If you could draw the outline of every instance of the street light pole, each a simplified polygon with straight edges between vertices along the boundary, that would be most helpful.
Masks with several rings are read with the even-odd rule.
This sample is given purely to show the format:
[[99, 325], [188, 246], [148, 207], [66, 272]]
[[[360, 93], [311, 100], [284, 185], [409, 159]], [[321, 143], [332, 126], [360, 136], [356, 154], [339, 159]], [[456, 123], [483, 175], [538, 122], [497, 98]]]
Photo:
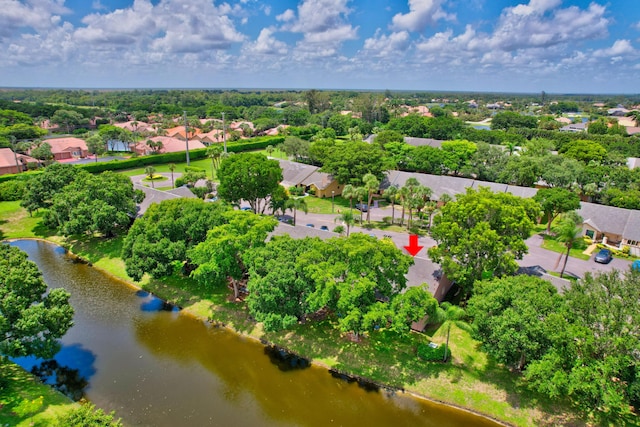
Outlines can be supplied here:
[[334, 199], [335, 191], [332, 190], [332, 213], [334, 213]]
[[190, 164], [189, 150], [188, 143], [188, 124], [186, 110], [183, 111], [184, 115], [184, 123], [185, 133], [186, 153], [186, 161], [188, 167]]

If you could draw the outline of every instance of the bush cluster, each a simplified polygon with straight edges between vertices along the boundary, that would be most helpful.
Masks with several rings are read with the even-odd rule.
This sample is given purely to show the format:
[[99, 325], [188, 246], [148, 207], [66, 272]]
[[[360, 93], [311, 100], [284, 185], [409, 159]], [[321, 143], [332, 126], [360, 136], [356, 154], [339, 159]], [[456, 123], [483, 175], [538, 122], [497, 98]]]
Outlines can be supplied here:
[[[444, 360], [445, 350], [445, 345], [440, 345], [435, 348], [432, 347], [428, 344], [419, 344], [417, 348], [417, 354], [419, 358], [426, 361], [435, 362], [441, 362]], [[450, 348], [447, 352], [447, 358], [451, 358]]]

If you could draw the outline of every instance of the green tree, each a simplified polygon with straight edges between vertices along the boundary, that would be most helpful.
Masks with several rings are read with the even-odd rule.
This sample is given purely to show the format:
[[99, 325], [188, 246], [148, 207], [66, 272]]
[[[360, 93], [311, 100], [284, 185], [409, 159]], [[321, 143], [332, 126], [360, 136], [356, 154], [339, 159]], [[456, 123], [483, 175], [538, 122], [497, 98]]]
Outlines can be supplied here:
[[351, 209], [350, 211], [343, 212], [339, 215], [334, 218], [334, 222], [343, 223], [346, 227], [346, 236], [348, 237], [350, 233], [350, 229], [355, 223], [355, 218]]
[[363, 181], [364, 187], [368, 193], [367, 202], [367, 222], [371, 223], [370, 222], [370, 216], [372, 201], [374, 194], [378, 192], [380, 185], [380, 181], [372, 174], [367, 174], [363, 177]]
[[151, 181], [152, 188], [154, 188], [154, 175], [156, 170], [155, 169], [153, 166], [147, 166], [145, 169], [145, 174], [146, 174], [149, 181]]
[[398, 192], [398, 187], [394, 185], [391, 185], [393, 186], [389, 186], [384, 192], [384, 195], [391, 204], [392, 206], [392, 219], [391, 224], [395, 223], [395, 205]]
[[524, 240], [528, 238], [533, 226], [533, 219], [539, 215], [539, 205], [531, 199], [523, 199], [507, 193], [492, 193], [487, 187], [482, 187], [477, 191], [470, 188], [454, 202], [447, 203], [434, 218], [434, 225], [431, 230], [431, 234], [438, 244], [428, 250], [430, 258], [441, 265], [446, 276], [457, 283], [470, 293], [475, 282], [487, 274], [493, 275], [498, 277], [514, 273], [518, 267], [515, 260], [520, 259], [528, 251]]
[[145, 194], [140, 190], [134, 190], [132, 182], [127, 176], [108, 171], [97, 175], [84, 174], [79, 176], [71, 183], [55, 194], [52, 205], [46, 214], [44, 220], [45, 224], [53, 228], [57, 228], [63, 235], [88, 234], [99, 233], [106, 237], [112, 237], [119, 231], [127, 230], [136, 214], [137, 210], [136, 204], [143, 200]]
[[491, 129], [493, 130], [497, 129], [506, 130], [513, 128], [526, 128], [535, 129], [538, 125], [538, 119], [534, 116], [526, 116], [515, 112], [507, 111], [503, 112], [500, 112], [493, 116], [491, 122]]
[[205, 240], [208, 230], [224, 223], [225, 219], [223, 213], [230, 209], [229, 206], [219, 203], [207, 203], [200, 199], [170, 199], [150, 206], [141, 218], [136, 219], [124, 240], [121, 257], [124, 260], [127, 274], [135, 281], [140, 281], [146, 272], [155, 278], [159, 278], [170, 275], [177, 269], [184, 265], [192, 266], [187, 256], [187, 250]]
[[237, 204], [242, 200], [248, 201], [253, 211], [257, 213], [263, 213], [264, 208], [263, 201], [278, 188], [280, 182], [283, 178], [282, 171], [277, 160], [272, 160], [261, 154], [249, 153], [240, 153], [223, 159], [219, 169], [220, 184], [218, 190], [219, 197], [228, 202]]
[[376, 135], [374, 142], [383, 147], [387, 144], [393, 142], [399, 142], [404, 143], [404, 139], [403, 135], [399, 132], [392, 130], [383, 130]]
[[31, 355], [43, 358], [51, 358], [60, 348], [57, 339], [63, 336], [72, 325], [74, 311], [69, 302], [70, 295], [63, 289], [54, 289], [46, 293], [47, 287], [37, 266], [27, 259], [27, 254], [19, 249], [5, 244], [0, 244], [0, 355], [14, 357]]
[[53, 123], [65, 128], [66, 133], [70, 133], [74, 130], [76, 126], [88, 123], [88, 120], [83, 117], [80, 113], [71, 110], [59, 109], [53, 115], [50, 120], [52, 124]]
[[285, 152], [289, 156], [293, 157], [295, 161], [304, 158], [309, 157], [309, 151], [310, 143], [298, 137], [294, 136], [287, 136], [281, 146], [281, 150]]
[[348, 199], [349, 199], [350, 205], [350, 210], [354, 209], [353, 208], [353, 199], [355, 196], [355, 188], [354, 186], [350, 184], [346, 184], [343, 188], [342, 193], [342, 197]]
[[43, 172], [33, 177], [29, 180], [26, 193], [20, 205], [26, 208], [30, 213], [41, 208], [48, 208], [52, 205], [54, 196], [77, 177], [80, 177], [88, 173], [78, 169], [74, 166], [69, 164], [54, 163], [46, 167]]
[[383, 173], [386, 168], [386, 163], [384, 157], [384, 152], [376, 145], [372, 145], [365, 142], [359, 142], [354, 141], [333, 146], [333, 150], [328, 153], [328, 157], [325, 159], [321, 170], [330, 174], [340, 183], [345, 184], [361, 185], [363, 176], [369, 172], [379, 179], [383, 179]]
[[444, 155], [444, 161], [443, 163], [446, 168], [455, 175], [458, 175], [459, 171], [470, 161], [477, 148], [475, 143], [464, 140], [455, 140], [453, 141], [446, 141], [442, 142], [442, 151]]
[[607, 157], [607, 149], [596, 141], [584, 140], [576, 140], [564, 145], [560, 151], [562, 153], [566, 156], [582, 162], [586, 164], [592, 161], [598, 163], [602, 162]]
[[89, 153], [95, 155], [96, 163], [98, 160], [98, 156], [106, 152], [105, 141], [99, 134], [94, 134], [87, 138], [86, 142]]
[[230, 278], [234, 291], [234, 298], [238, 299], [240, 291], [240, 281], [247, 271], [243, 262], [243, 254], [250, 249], [264, 246], [267, 235], [274, 230], [278, 222], [275, 218], [237, 210], [231, 210], [224, 213], [225, 223], [214, 227], [208, 232], [205, 240], [187, 251], [187, 255], [197, 267], [191, 274], [199, 282], [207, 286], [220, 284]]
[[30, 153], [32, 157], [40, 160], [47, 161], [53, 160], [54, 156], [51, 149], [51, 145], [46, 142], [41, 142], [31, 149]]
[[287, 203], [290, 199], [286, 189], [281, 185], [271, 194], [269, 200], [269, 206], [271, 209], [271, 215], [277, 215], [279, 211], [284, 215], [287, 207]]
[[556, 228], [554, 229], [557, 241], [561, 242], [566, 248], [565, 258], [563, 266], [559, 276], [562, 278], [566, 267], [570, 252], [575, 243], [582, 235], [582, 229], [580, 225], [583, 221], [582, 218], [573, 211], [571, 211], [564, 214]]
[[522, 371], [529, 361], [540, 359], [552, 345], [549, 335], [550, 329], [554, 324], [550, 317], [556, 316], [562, 304], [561, 298], [551, 283], [536, 277], [522, 275], [475, 283], [474, 294], [468, 302], [467, 311], [472, 318], [477, 337], [481, 340], [486, 351], [500, 362]]
[[640, 363], [637, 355], [640, 351], [640, 306], [636, 303], [640, 298], [640, 271], [632, 270], [623, 273], [615, 270], [594, 275], [586, 274], [583, 280], [572, 282], [564, 295], [565, 309], [560, 312], [548, 335], [553, 344], [549, 351], [541, 358], [528, 366], [525, 376], [530, 387], [552, 398], [567, 397], [582, 411], [595, 417], [601, 425], [631, 425], [637, 422], [637, 415], [631, 412], [631, 405], [637, 406], [640, 399], [637, 388]]
[[286, 208], [293, 210], [293, 224], [295, 227], [296, 223], [297, 210], [301, 210], [306, 213], [308, 212], [307, 204], [304, 198], [297, 197], [299, 198], [293, 198], [288, 200], [285, 205]]
[[215, 179], [216, 175], [215, 176], [215, 171], [219, 168], [222, 157], [223, 152], [223, 148], [219, 145], [211, 145], [207, 147], [206, 152], [207, 157], [211, 159], [212, 165], [212, 171], [211, 180]]
[[251, 314], [257, 321], [262, 322], [266, 331], [286, 329], [302, 320], [308, 315], [312, 313], [309, 302], [309, 295], [315, 290], [315, 281], [309, 275], [306, 268], [307, 264], [323, 257], [323, 250], [325, 243], [316, 238], [293, 239], [288, 235], [275, 236], [263, 247], [255, 247], [245, 252], [243, 256], [244, 263], [247, 267], [249, 276], [247, 287], [249, 294], [247, 298], [247, 304]]
[[533, 198], [533, 199], [541, 205], [542, 210], [547, 218], [547, 233], [550, 233], [552, 223], [560, 214], [574, 210], [580, 209], [580, 197], [575, 193], [563, 188], [548, 188], [546, 189], [540, 189]]

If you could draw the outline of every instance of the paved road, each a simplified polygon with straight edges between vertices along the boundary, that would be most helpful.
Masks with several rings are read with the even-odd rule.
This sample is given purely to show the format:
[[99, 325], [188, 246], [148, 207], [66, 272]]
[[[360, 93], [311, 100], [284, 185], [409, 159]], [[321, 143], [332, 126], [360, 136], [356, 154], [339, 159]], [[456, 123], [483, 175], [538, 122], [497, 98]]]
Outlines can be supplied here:
[[[289, 234], [295, 238], [302, 238], [308, 236], [317, 236], [323, 238], [330, 238], [338, 235], [330, 231], [319, 230], [322, 225], [327, 226], [329, 230], [333, 230], [340, 223], [335, 221], [340, 212], [337, 209], [335, 214], [324, 214], [297, 212], [296, 219], [296, 227], [281, 222], [273, 234]], [[441, 271], [440, 266], [432, 262], [427, 255], [427, 249], [435, 245], [435, 241], [429, 237], [419, 237], [418, 244], [425, 247], [415, 256], [415, 263], [410, 269], [407, 277], [409, 286], [418, 286], [423, 283], [427, 283], [432, 294], [436, 290]], [[560, 254], [541, 248], [542, 236], [534, 235], [526, 241], [530, 251], [522, 260], [518, 262], [520, 266], [531, 266], [538, 265], [549, 271], [558, 271], [562, 268], [562, 264], [556, 265]], [[600, 264], [593, 262], [593, 256], [588, 261], [570, 257], [565, 270], [582, 278], [586, 272], [595, 273], [601, 271], [609, 271], [613, 269], [628, 270], [632, 262], [616, 258], [610, 264]], [[145, 201], [141, 205], [140, 214], [142, 214], [151, 203], [173, 198], [183, 197], [177, 188], [175, 193], [160, 191], [144, 186], [141, 182], [145, 175], [131, 177], [135, 187], [144, 191], [146, 195]], [[360, 232], [380, 238], [389, 237], [399, 249], [408, 244], [408, 234], [404, 232], [396, 232], [376, 229], [368, 230], [354, 225], [350, 232]], [[383, 217], [392, 215], [392, 207], [371, 208], [371, 220], [380, 221]], [[553, 280], [554, 284], [560, 291], [563, 285], [563, 281]], [[399, 216], [400, 210], [396, 209], [395, 217]], [[181, 174], [175, 173], [174, 178], [178, 178]], [[171, 174], [162, 174], [169, 178]], [[308, 227], [307, 224], [313, 224], [314, 227]]]

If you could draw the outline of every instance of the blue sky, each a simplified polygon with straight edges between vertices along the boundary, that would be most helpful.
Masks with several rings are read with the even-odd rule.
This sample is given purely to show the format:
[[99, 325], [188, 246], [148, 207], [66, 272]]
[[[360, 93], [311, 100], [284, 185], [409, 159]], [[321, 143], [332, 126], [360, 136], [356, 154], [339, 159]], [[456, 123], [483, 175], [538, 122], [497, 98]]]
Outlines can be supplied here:
[[640, 93], [640, 5], [638, 0], [324, 0], [12, 0], [0, 1], [0, 86], [98, 88], [255, 88], [437, 90], [570, 93]]

